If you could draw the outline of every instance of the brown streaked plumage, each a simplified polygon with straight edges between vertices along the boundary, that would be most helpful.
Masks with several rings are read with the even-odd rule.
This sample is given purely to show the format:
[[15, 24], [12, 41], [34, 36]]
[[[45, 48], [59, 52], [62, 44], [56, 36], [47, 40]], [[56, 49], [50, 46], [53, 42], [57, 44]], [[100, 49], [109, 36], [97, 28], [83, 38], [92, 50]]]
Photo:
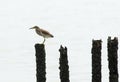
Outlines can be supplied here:
[[43, 45], [44, 43], [46, 39], [47, 38], [53, 38], [54, 36], [52, 34], [45, 30], [38, 27], [39, 26], [35, 26], [29, 29], [35, 29], [36, 33], [44, 38]]

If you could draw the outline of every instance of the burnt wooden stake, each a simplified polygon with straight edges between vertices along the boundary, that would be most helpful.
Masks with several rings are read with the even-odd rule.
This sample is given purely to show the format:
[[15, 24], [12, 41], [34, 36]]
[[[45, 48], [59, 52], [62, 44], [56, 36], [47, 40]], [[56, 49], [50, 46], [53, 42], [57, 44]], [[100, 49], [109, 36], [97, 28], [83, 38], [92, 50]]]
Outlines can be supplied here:
[[64, 48], [61, 46], [59, 50], [60, 52], [60, 56], [59, 60], [60, 68], [59, 66], [60, 72], [60, 78], [61, 82], [70, 82], [69, 77], [69, 67], [68, 62], [67, 49], [66, 47]]
[[118, 57], [117, 51], [118, 49], [118, 38], [115, 37], [115, 38], [111, 40], [111, 37], [108, 37], [108, 45], [107, 43], [108, 51], [108, 61], [109, 75], [109, 82], [119, 82], [118, 79], [118, 59], [117, 61]]
[[92, 57], [92, 82], [101, 82], [101, 42], [103, 41], [99, 40], [93, 40], [92, 43], [92, 51], [91, 49]]
[[37, 73], [36, 74], [37, 82], [46, 82], [46, 62], [45, 64], [46, 56], [45, 51], [44, 44], [35, 44], [35, 48], [36, 52], [35, 57], [36, 55], [36, 71]]

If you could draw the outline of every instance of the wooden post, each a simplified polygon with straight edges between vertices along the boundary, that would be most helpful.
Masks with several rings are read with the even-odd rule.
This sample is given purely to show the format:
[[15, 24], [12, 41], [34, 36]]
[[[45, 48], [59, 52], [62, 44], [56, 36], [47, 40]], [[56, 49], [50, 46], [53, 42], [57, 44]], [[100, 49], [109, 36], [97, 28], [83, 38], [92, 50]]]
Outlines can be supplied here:
[[112, 41], [110, 36], [109, 38], [108, 36], [108, 45], [107, 43], [108, 51], [108, 61], [109, 75], [109, 82], [119, 82], [118, 79], [118, 60], [117, 62], [118, 56], [117, 52], [118, 48], [118, 38], [115, 37]]
[[99, 40], [93, 40], [92, 43], [92, 52], [91, 50], [92, 56], [92, 82], [101, 82], [101, 42], [103, 41]]
[[35, 44], [35, 48], [36, 52], [35, 57], [36, 55], [36, 71], [37, 73], [36, 74], [37, 82], [46, 82], [46, 62], [45, 64], [46, 56], [45, 51], [44, 44]]
[[66, 47], [64, 48], [61, 46], [59, 50], [60, 52], [60, 56], [59, 60], [60, 68], [59, 66], [60, 72], [60, 76], [61, 82], [70, 82], [69, 77], [69, 67], [68, 62], [67, 49]]

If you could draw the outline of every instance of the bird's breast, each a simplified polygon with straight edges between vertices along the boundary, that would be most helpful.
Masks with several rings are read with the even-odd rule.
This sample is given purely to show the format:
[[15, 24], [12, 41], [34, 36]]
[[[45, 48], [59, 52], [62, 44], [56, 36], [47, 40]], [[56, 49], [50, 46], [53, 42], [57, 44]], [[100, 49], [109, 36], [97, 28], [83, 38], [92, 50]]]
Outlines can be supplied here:
[[36, 30], [36, 33], [41, 36], [42, 36], [42, 32], [38, 30]]

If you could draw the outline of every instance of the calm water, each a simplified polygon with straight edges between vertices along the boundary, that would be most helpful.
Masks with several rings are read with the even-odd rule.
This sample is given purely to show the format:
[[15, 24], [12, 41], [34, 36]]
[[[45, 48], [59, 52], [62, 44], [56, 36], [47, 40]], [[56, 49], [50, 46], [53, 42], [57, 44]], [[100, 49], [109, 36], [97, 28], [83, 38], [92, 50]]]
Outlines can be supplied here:
[[[108, 82], [107, 51], [106, 53], [107, 47], [106, 41], [107, 43], [107, 37], [110, 36], [114, 37], [115, 36], [119, 37], [120, 35], [120, 28], [119, 30], [120, 24], [120, 9], [119, 0], [113, 1], [115, 0], [86, 0], [82, 1], [78, 0], [28, 0], [22, 0], [18, 1], [14, 0], [5, 0], [0, 2], [0, 26], [1, 24], [0, 31], [0, 40], [1, 38], [0, 45], [0, 75], [1, 77], [0, 82], [36, 82], [36, 74], [35, 53], [34, 46], [36, 43], [40, 43], [44, 40], [42, 39], [44, 38], [37, 36], [34, 30], [29, 30], [29, 28], [36, 25], [41, 26], [41, 28], [47, 29], [49, 31], [55, 36], [53, 39], [48, 39], [45, 44], [46, 52], [47, 74], [47, 82], [60, 82], [59, 77], [59, 51], [60, 45], [66, 46], [68, 47], [68, 51], [70, 71], [70, 78], [71, 82], [91, 82], [91, 49], [92, 39], [101, 39], [103, 40], [102, 57], [102, 73], [103, 79], [102, 77], [103, 82]], [[120, 57], [119, 56], [119, 61], [120, 61]]]

